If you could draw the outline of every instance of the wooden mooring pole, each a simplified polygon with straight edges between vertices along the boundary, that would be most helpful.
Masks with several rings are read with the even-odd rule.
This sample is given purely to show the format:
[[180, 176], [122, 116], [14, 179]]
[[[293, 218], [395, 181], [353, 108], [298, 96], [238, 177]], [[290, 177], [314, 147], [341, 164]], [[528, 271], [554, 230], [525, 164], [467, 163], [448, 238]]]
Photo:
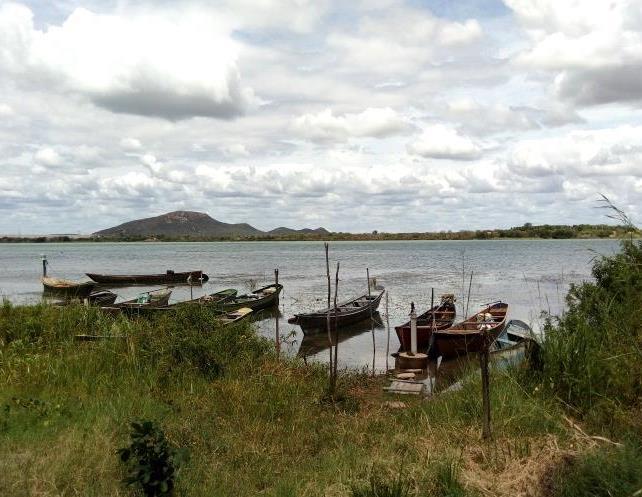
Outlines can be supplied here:
[[330, 389], [332, 389], [333, 383], [333, 344], [331, 326], [331, 282], [329, 260], [329, 245], [326, 241], [324, 244], [325, 250], [327, 283], [327, 317], [326, 315], [327, 332], [329, 347], [329, 379]]
[[[280, 311], [279, 313], [279, 308], [278, 303], [276, 308], [275, 325], [275, 345], [277, 357], [278, 359], [280, 356], [281, 345], [280, 342], [279, 318]], [[276, 267], [274, 271], [275, 279], [275, 283], [278, 289], [279, 279], [279, 271]]]
[[483, 337], [484, 343], [482, 350], [479, 354], [482, 384], [482, 400], [483, 404], [482, 409], [482, 439], [491, 439], [491, 423], [490, 390], [489, 365], [489, 346], [485, 334]]

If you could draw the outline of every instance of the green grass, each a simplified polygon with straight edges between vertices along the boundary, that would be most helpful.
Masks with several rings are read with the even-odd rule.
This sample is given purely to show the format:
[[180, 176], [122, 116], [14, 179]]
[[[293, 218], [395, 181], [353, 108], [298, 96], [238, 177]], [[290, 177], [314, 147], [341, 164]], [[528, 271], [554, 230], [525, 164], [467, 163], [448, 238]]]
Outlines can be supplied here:
[[607, 449], [594, 450], [562, 465], [555, 474], [551, 486], [551, 497], [628, 497], [642, 495], [642, 452], [639, 446], [628, 444], [621, 447], [614, 447]]
[[[509, 468], [515, 459], [529, 460], [544, 437], [554, 436], [562, 448], [570, 441], [560, 405], [540, 391], [528, 388], [511, 371], [493, 371], [491, 388], [494, 440], [488, 443], [480, 441], [480, 388], [478, 375], [472, 373], [461, 391], [444, 394], [427, 403], [406, 396], [407, 409], [387, 409], [383, 404], [382, 379], [348, 372], [339, 377], [340, 403], [328, 402], [326, 372], [322, 366], [307, 366], [295, 360], [276, 359], [271, 343], [256, 335], [249, 324], [221, 329], [206, 308], [148, 320], [132, 320], [104, 315], [96, 309], [81, 307], [57, 308], [45, 306], [20, 307], [0, 306], [0, 475], [0, 496], [113, 496], [134, 495], [121, 483], [125, 470], [115, 452], [128, 444], [131, 421], [155, 420], [172, 445], [190, 452], [189, 461], [181, 468], [176, 481], [176, 496], [347, 496], [371, 487], [374, 474], [380, 495], [403, 495], [408, 482], [409, 495], [479, 495], [471, 480], [510, 478]], [[75, 333], [123, 335], [127, 338], [78, 343], [73, 339]]]

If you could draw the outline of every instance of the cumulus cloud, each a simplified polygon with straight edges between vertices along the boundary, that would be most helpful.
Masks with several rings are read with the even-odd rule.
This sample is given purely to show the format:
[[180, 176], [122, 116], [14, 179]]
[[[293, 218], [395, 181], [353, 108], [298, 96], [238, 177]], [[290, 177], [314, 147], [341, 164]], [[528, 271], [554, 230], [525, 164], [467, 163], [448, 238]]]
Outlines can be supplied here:
[[462, 22], [449, 21], [436, 17], [427, 10], [398, 5], [393, 8], [387, 8], [368, 13], [360, 19], [356, 30], [334, 32], [327, 38], [328, 45], [334, 49], [353, 65], [374, 72], [408, 72], [428, 62], [442, 62], [452, 51], [480, 39], [482, 35], [482, 27], [476, 19], [469, 19]]
[[579, 2], [575, 0], [544, 0], [533, 3], [527, 0], [504, 0], [526, 29], [531, 41], [531, 45], [518, 56], [517, 62], [527, 66], [556, 71], [555, 91], [558, 97], [582, 105], [589, 105], [616, 102], [642, 102], [642, 86], [638, 75], [642, 72], [642, 19], [639, 2], [627, 0], [615, 0], [607, 2]]
[[48, 147], [39, 149], [34, 156], [34, 160], [38, 165], [47, 166], [57, 166], [62, 164], [62, 159], [58, 153], [55, 149]]
[[410, 126], [407, 120], [391, 108], [368, 108], [359, 113], [348, 113], [341, 115], [334, 115], [332, 109], [326, 109], [315, 114], [306, 114], [297, 118], [294, 122], [294, 129], [303, 136], [313, 141], [320, 142], [343, 142], [352, 137], [368, 137], [381, 138], [398, 134], [408, 131]]
[[518, 141], [513, 147], [509, 155], [507, 163], [511, 171], [524, 177], [540, 177], [556, 175], [588, 177], [595, 176], [631, 176], [638, 177], [642, 175], [642, 126], [622, 126], [615, 128], [581, 131], [573, 131], [561, 136]]
[[489, 135], [497, 133], [511, 133], [564, 125], [572, 123], [580, 123], [584, 121], [573, 108], [563, 105], [548, 104], [546, 108], [540, 108], [529, 106], [519, 106], [507, 105], [502, 102], [483, 104], [469, 97], [464, 97], [449, 101], [446, 106], [448, 116], [462, 123], [461, 128], [472, 134], [479, 135]]
[[250, 155], [250, 153], [247, 149], [245, 145], [237, 143], [236, 144], [232, 144], [221, 147], [221, 150], [224, 156], [232, 158], [237, 157], [246, 157]]
[[408, 153], [428, 158], [441, 159], [464, 160], [474, 160], [482, 156], [482, 150], [481, 146], [468, 137], [460, 134], [454, 129], [441, 124], [436, 124], [423, 129], [423, 132], [407, 145], [407, 149]]
[[11, 116], [15, 113], [14, 112], [12, 107], [5, 103], [0, 103], [0, 117], [7, 117]]
[[27, 86], [44, 77], [63, 91], [74, 92], [86, 96], [95, 104], [115, 112], [161, 117], [174, 120], [200, 116], [228, 119], [242, 114], [252, 98], [252, 91], [242, 85], [236, 61], [237, 48], [226, 29], [211, 16], [157, 11], [128, 16], [98, 14], [79, 7], [60, 25], [51, 26], [43, 31], [34, 27], [33, 14], [27, 7], [15, 4], [4, 4], [0, 8], [0, 68]]
[[142, 146], [141, 142], [135, 138], [123, 138], [120, 142], [121, 148], [126, 151], [131, 152], [141, 150]]

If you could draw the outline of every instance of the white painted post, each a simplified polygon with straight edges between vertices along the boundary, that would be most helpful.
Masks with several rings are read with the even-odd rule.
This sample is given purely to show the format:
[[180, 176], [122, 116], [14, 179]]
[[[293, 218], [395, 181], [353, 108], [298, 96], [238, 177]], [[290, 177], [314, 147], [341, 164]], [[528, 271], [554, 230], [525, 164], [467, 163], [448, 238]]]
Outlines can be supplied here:
[[411, 305], [410, 321], [411, 323], [411, 354], [413, 355], [417, 353], [417, 316], [415, 310], [414, 301]]

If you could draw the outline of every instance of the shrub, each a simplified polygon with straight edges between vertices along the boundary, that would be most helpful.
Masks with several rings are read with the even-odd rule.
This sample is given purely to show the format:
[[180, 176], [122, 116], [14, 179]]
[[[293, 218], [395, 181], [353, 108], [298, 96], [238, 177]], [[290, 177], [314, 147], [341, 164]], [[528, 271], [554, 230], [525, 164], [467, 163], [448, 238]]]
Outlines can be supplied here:
[[642, 282], [642, 245], [627, 240], [622, 246], [621, 252], [611, 257], [603, 257], [595, 261], [592, 271], [595, 281], [572, 286], [567, 296], [568, 311], [560, 319], [550, 319], [545, 327], [545, 340], [542, 351], [544, 386], [582, 416], [588, 414], [601, 423], [613, 423], [613, 410], [634, 408], [638, 405], [642, 394]]
[[127, 475], [123, 482], [129, 485], [140, 485], [146, 497], [167, 496], [172, 494], [174, 487], [174, 482], [181, 460], [181, 454], [167, 441], [163, 432], [152, 421], [132, 422], [131, 443], [129, 447], [119, 449], [117, 452], [122, 462], [128, 464], [128, 470]]

